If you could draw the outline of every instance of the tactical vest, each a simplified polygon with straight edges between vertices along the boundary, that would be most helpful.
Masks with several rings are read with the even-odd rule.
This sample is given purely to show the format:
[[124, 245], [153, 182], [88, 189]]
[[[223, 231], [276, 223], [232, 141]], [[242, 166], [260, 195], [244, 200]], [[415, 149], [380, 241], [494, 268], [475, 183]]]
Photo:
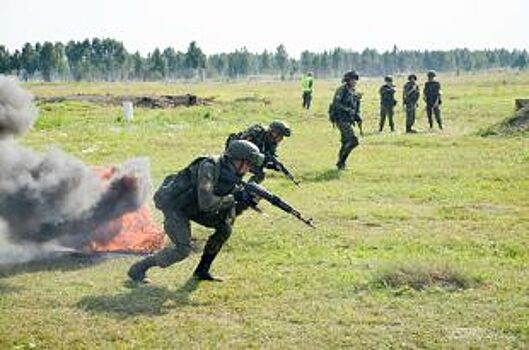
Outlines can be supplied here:
[[396, 105], [396, 101], [394, 97], [395, 91], [395, 90], [392, 86], [385, 84], [380, 88], [381, 101], [380, 99], [380, 101], [382, 106], [392, 106]]
[[[168, 175], [155, 193], [153, 197], [156, 208], [161, 210], [180, 209], [188, 215], [194, 215], [199, 212], [197, 196], [197, 177], [199, 165], [204, 161], [212, 161], [215, 165], [215, 175], [214, 180], [215, 184], [219, 184], [219, 179], [221, 167], [221, 160], [219, 157], [203, 156], [195, 159], [185, 168], [175, 174]], [[227, 195], [229, 191], [226, 193], [217, 193], [220, 195]], [[221, 190], [220, 192], [226, 192]]]

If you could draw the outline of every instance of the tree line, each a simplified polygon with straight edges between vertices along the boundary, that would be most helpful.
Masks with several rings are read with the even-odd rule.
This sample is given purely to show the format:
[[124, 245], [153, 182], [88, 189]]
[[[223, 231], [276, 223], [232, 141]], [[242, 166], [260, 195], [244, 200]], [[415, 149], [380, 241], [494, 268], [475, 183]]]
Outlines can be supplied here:
[[138, 51], [132, 53], [128, 52], [122, 42], [112, 39], [103, 39], [95, 38], [91, 40], [62, 42], [27, 43], [20, 49], [10, 52], [4, 45], [0, 45], [0, 74], [13, 74], [23, 80], [66, 81], [126, 81], [130, 80], [147, 81], [186, 79], [237, 79], [255, 75], [273, 75], [286, 79], [293, 78], [302, 72], [312, 71], [317, 77], [335, 77], [353, 68], [363, 75], [380, 75], [422, 71], [433, 69], [442, 72], [467, 72], [491, 69], [526, 69], [529, 64], [529, 56], [526, 50], [509, 50], [505, 49], [479, 50], [457, 49], [442, 51], [399, 50], [395, 45], [392, 50], [381, 52], [367, 48], [361, 52], [340, 48], [316, 53], [306, 50], [302, 52], [299, 58], [290, 57], [284, 45], [280, 45], [273, 51], [264, 50], [260, 53], [251, 53], [244, 47], [231, 52], [206, 55], [194, 40], [190, 43], [186, 52], [176, 51], [170, 47], [161, 50], [157, 48], [143, 57]]

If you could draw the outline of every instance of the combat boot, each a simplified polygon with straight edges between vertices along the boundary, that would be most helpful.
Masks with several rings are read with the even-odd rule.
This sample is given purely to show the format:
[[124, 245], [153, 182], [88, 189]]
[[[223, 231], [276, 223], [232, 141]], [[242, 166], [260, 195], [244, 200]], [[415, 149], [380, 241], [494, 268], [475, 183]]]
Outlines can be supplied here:
[[204, 253], [201, 258], [199, 263], [193, 274], [196, 279], [206, 281], [213, 281], [222, 282], [222, 279], [212, 276], [209, 271], [212, 263], [216, 256], [216, 254], [210, 254]]
[[133, 281], [138, 282], [148, 283], [151, 281], [146, 278], [146, 271], [150, 268], [157, 265], [156, 264], [154, 257], [151, 255], [137, 262], [131, 266], [127, 273], [128, 275]]

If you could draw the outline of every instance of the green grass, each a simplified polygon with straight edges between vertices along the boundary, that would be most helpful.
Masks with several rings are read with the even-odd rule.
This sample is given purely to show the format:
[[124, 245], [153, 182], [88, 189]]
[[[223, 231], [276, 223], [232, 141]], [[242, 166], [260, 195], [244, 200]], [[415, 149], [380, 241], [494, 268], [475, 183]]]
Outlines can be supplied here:
[[[419, 109], [417, 127], [424, 132], [412, 136], [403, 134], [404, 114], [399, 105], [396, 117], [398, 133], [376, 135], [378, 103], [376, 92], [381, 80], [363, 79], [358, 86], [364, 93], [365, 136], [350, 158], [350, 171], [337, 173], [333, 168], [339, 143], [338, 131], [329, 126], [326, 112], [336, 81], [317, 81], [313, 109], [309, 112], [302, 111], [298, 82], [177, 85], [165, 84], [32, 84], [27, 87], [41, 97], [75, 93], [146, 94], [189, 93], [216, 98], [214, 105], [166, 110], [136, 109], [133, 123], [119, 122], [120, 108], [73, 102], [40, 105], [40, 117], [34, 128], [21, 142], [41, 152], [54, 144], [91, 164], [113, 164], [137, 156], [149, 156], [155, 187], [165, 175], [187, 165], [197, 154], [221, 152], [226, 135], [253, 123], [284, 119], [292, 125], [295, 134], [280, 147], [281, 160], [303, 181], [300, 189], [275, 173], [263, 185], [280, 195], [307, 216], [313, 217], [319, 229], [313, 230], [263, 203], [266, 217], [250, 212], [239, 218], [233, 234], [213, 266], [213, 272], [226, 278], [224, 283], [193, 283], [188, 281], [199, 255], [166, 269], [152, 269], [153, 285], [134, 287], [126, 281], [125, 272], [136, 257], [109, 259], [66, 258], [56, 262], [19, 266], [3, 272], [0, 281], [0, 348], [296, 348], [528, 348], [529, 342], [529, 140], [526, 135], [480, 137], [479, 131], [512, 115], [515, 97], [529, 97], [529, 74], [498, 74], [440, 77], [444, 92], [443, 114], [446, 126], [445, 132], [427, 132], [423, 106]], [[194, 234], [202, 245], [210, 231], [194, 225]], [[397, 86], [402, 86], [404, 77], [398, 77]]]

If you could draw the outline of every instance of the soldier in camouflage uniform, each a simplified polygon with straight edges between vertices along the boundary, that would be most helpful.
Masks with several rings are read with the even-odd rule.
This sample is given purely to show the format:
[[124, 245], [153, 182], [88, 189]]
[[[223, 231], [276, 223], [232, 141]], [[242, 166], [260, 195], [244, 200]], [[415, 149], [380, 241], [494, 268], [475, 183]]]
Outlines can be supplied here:
[[362, 123], [359, 113], [360, 97], [356, 92], [356, 86], [359, 76], [355, 71], [345, 73], [342, 80], [343, 84], [337, 89], [332, 102], [329, 108], [329, 117], [331, 122], [339, 128], [341, 135], [341, 147], [338, 154], [338, 160], [336, 164], [338, 170], [342, 170], [346, 168], [346, 162], [349, 155], [353, 149], [359, 145], [359, 141], [354, 132], [353, 127], [354, 123]]
[[390, 76], [386, 76], [384, 79], [385, 83], [381, 86], [379, 90], [380, 100], [380, 115], [379, 132], [382, 132], [385, 124], [386, 116], [392, 133], [395, 131], [393, 118], [394, 114], [394, 107], [397, 102], [394, 96], [396, 91], [393, 82], [393, 78]]
[[417, 78], [415, 74], [410, 74], [406, 83], [403, 88], [403, 104], [405, 108], [406, 114], [406, 133], [417, 133], [413, 128], [418, 101], [420, 97], [420, 93], [418, 84], [416, 82]]
[[279, 169], [276, 169], [271, 161], [271, 157], [277, 158], [277, 148], [284, 138], [285, 137], [290, 137], [292, 132], [289, 126], [284, 121], [273, 121], [266, 130], [262, 125], [258, 124], [254, 125], [239, 133], [230, 134], [226, 142], [226, 148], [228, 148], [230, 143], [234, 140], [246, 140], [251, 142], [257, 146], [261, 153], [265, 154], [265, 160], [261, 166], [252, 168], [251, 171], [254, 175], [249, 180], [260, 184], [265, 178], [264, 168], [279, 171]]
[[194, 276], [199, 280], [216, 280], [209, 272], [210, 266], [224, 244], [230, 236], [237, 212], [243, 210], [254, 203], [254, 199], [245, 191], [240, 189], [234, 182], [221, 174], [227, 172], [241, 178], [249, 171], [250, 167], [259, 167], [264, 160], [264, 156], [255, 145], [247, 141], [233, 141], [221, 157], [200, 157], [196, 159], [188, 166], [176, 174], [168, 176], [155, 194], [154, 199], [156, 207], [164, 213], [164, 230], [174, 244], [157, 253], [149, 256], [132, 265], [128, 272], [129, 277], [134, 281], [147, 282], [145, 278], [146, 272], [149, 268], [156, 266], [164, 268], [184, 259], [191, 253], [191, 237], [190, 220], [216, 230], [208, 239], [199, 264], [194, 272]]
[[427, 72], [428, 81], [424, 84], [423, 97], [426, 103], [426, 109], [428, 121], [430, 129], [433, 129], [433, 124], [432, 113], [434, 114], [436, 122], [441, 130], [443, 129], [440, 106], [442, 102], [441, 97], [442, 93], [441, 90], [441, 86], [439, 82], [435, 80], [436, 72], [432, 70]]

